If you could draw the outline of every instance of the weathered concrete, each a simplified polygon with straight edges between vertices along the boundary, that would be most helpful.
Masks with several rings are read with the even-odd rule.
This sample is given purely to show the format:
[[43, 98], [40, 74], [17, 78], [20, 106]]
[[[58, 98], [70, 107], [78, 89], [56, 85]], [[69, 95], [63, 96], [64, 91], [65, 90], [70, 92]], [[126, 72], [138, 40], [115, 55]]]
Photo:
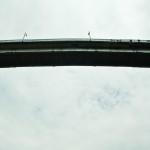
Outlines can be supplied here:
[[0, 41], [0, 67], [19, 67], [40, 66], [115, 66], [138, 67], [150, 67], [150, 41], [130, 40], [95, 40], [89, 41], [89, 39], [62, 39], [60, 40], [29, 40], [21, 41], [17, 40], [11, 41]]

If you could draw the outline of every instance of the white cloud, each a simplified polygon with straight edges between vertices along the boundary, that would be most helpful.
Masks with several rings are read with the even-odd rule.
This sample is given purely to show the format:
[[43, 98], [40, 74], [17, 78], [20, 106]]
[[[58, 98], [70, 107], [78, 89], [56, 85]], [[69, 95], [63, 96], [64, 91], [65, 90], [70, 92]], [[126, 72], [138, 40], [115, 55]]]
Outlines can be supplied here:
[[145, 39], [149, 39], [149, 1], [145, 0], [111, 0], [104, 0], [106, 1], [98, 0], [66, 0], [62, 1], [58, 0], [44, 0], [46, 1], [38, 0], [17, 0], [11, 1], [5, 0], [1, 0], [0, 5], [0, 19], [1, 17], [0, 32], [1, 32], [0, 39], [17, 39], [23, 37], [24, 32], [28, 32], [28, 38], [72, 38], [74, 37], [79, 38], [84, 37], [84, 38], [89, 36], [87, 34], [90, 29], [93, 38], [128, 38]]
[[[122, 149], [144, 149], [148, 150], [150, 146], [149, 142], [150, 134], [149, 129], [150, 121], [148, 120], [149, 116], [149, 109], [150, 105], [149, 98], [149, 93], [150, 81], [148, 77], [150, 73], [148, 69], [124, 68], [83, 67], [63, 67], [47, 68], [28, 68], [6, 69], [0, 69], [0, 84], [1, 86], [0, 91], [1, 95], [0, 102], [0, 141], [1, 149], [30, 149], [28, 150], [52, 149], [57, 150], [61, 148], [66, 150], [73, 149], [87, 149], [102, 149], [107, 150], [111, 148], [119, 150]], [[109, 106], [113, 103], [112, 107]], [[101, 100], [99, 104], [99, 99]]]

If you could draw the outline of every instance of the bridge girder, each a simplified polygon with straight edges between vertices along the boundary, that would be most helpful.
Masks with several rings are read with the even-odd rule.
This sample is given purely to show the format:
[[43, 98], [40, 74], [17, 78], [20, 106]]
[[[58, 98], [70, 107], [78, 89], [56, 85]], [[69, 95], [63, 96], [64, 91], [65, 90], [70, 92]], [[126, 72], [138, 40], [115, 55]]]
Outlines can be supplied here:
[[150, 67], [150, 41], [134, 40], [94, 40], [90, 41], [89, 39], [63, 39], [59, 40], [26, 40], [22, 41], [18, 40], [10, 41], [0, 41], [0, 68], [7, 67], [22, 67], [43, 66], [109, 66], [132, 67]]

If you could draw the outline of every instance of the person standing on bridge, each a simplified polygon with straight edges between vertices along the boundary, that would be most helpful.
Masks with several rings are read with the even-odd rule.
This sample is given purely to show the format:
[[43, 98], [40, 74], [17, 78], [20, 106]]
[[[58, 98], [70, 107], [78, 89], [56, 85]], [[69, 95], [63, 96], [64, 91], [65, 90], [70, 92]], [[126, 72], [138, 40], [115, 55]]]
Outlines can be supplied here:
[[91, 37], [90, 30], [88, 33], [90, 40], [91, 42]]

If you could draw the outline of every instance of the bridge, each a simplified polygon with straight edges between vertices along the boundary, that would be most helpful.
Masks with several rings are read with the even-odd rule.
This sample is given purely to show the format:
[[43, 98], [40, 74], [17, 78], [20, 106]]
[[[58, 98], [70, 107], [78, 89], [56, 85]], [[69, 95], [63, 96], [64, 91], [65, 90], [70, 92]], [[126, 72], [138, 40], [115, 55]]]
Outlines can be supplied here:
[[0, 68], [15, 67], [21, 67], [44, 66], [107, 66], [130, 67], [150, 67], [150, 40], [132, 40], [124, 39], [126, 40], [114, 39], [91, 39], [93, 40], [87, 39], [64, 39], [42, 40], [24, 40], [0, 41]]

